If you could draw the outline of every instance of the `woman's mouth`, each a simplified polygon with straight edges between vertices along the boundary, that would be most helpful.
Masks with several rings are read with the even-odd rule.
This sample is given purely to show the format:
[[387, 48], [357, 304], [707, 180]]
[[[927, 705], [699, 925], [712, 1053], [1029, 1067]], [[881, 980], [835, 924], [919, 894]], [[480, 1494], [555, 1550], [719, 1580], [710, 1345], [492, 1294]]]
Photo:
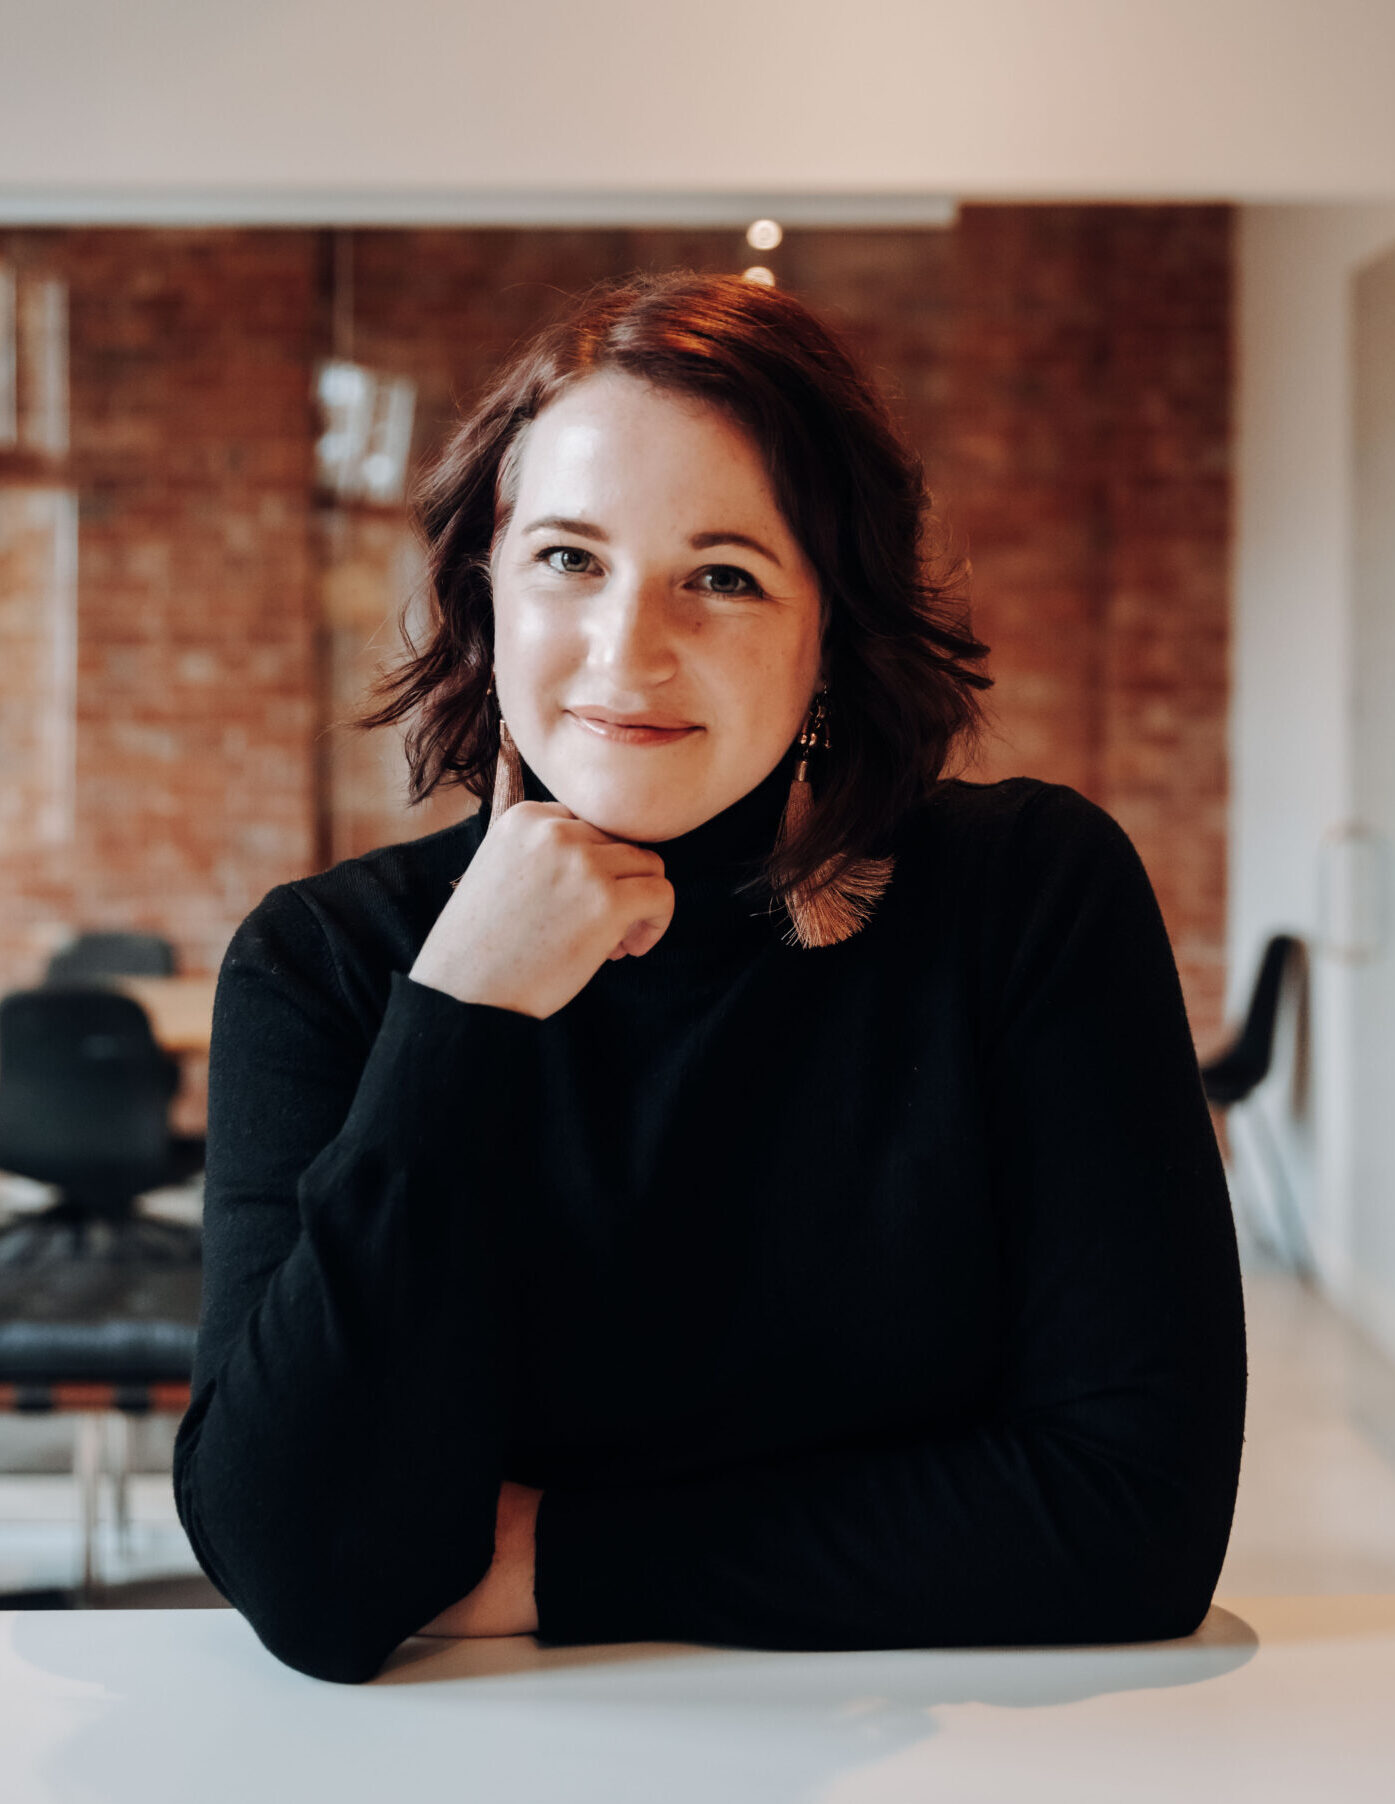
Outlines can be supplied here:
[[637, 746], [665, 744], [682, 739], [702, 729], [695, 726], [680, 728], [661, 728], [645, 726], [623, 726], [609, 721], [572, 714], [572, 718], [584, 729], [598, 736], [618, 742]]

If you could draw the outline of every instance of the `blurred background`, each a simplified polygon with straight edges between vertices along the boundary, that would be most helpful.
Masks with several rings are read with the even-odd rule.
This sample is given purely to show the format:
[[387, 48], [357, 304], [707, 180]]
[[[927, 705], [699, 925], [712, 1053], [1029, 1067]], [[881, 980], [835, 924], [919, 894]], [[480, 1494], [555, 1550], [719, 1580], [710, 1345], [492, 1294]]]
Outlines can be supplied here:
[[0, 1053], [0, 1589], [12, 1603], [213, 1603], [173, 1516], [168, 1464], [197, 1313], [201, 1157], [213, 978], [233, 928], [270, 887], [380, 844], [436, 830], [476, 805], [460, 791], [408, 808], [399, 736], [345, 727], [422, 593], [406, 502], [416, 472], [507, 351], [596, 278], [681, 266], [779, 284], [814, 306], [862, 352], [925, 463], [946, 550], [969, 559], [975, 631], [992, 646], [991, 732], [973, 780], [1024, 773], [1077, 786], [1124, 824], [1148, 867], [1172, 941], [1233, 1190], [1252, 1320], [1254, 1405], [1230, 1589], [1395, 1590], [1395, 962], [1390, 941], [1395, 725], [1395, 15], [1381, 3], [982, 1], [975, 8], [714, 3], [688, 19], [618, 0], [577, 9], [531, 0], [484, 19], [421, 1], [122, 8], [62, 0], [0, 13]]

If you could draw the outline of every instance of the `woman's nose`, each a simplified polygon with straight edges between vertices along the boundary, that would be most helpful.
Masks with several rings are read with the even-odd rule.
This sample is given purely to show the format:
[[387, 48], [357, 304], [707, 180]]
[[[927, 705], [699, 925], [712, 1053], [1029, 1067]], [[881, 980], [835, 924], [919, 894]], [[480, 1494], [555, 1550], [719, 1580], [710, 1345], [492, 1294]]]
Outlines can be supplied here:
[[591, 652], [595, 661], [606, 666], [614, 681], [652, 682], [670, 674], [675, 662], [678, 625], [674, 601], [665, 580], [643, 576], [609, 582], [595, 600], [591, 629]]

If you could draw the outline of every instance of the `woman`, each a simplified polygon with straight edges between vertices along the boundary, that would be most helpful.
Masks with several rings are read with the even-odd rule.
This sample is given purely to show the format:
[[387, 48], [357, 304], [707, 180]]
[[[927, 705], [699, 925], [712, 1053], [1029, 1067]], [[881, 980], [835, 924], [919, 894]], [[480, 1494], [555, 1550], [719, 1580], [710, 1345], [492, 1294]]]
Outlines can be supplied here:
[[204, 1321], [174, 1468], [180, 1515], [203, 1568], [279, 1659], [326, 1680], [363, 1681], [409, 1633], [537, 1634], [564, 1643], [666, 1638], [790, 1649], [1101, 1642], [1187, 1635], [1206, 1613], [1230, 1533], [1246, 1384], [1242, 1303], [1228, 1198], [1168, 939], [1142, 862], [1113, 817], [1068, 786], [1021, 777], [980, 785], [944, 775], [951, 752], [979, 731], [980, 645], [924, 570], [922, 472], [842, 346], [798, 301], [762, 286], [683, 273], [602, 288], [515, 357], [445, 452], [421, 509], [438, 612], [432, 637], [392, 682], [375, 722], [408, 717], [415, 795], [453, 778], [488, 801], [464, 823], [273, 889], [237, 931], [219, 977], [210, 1084]]

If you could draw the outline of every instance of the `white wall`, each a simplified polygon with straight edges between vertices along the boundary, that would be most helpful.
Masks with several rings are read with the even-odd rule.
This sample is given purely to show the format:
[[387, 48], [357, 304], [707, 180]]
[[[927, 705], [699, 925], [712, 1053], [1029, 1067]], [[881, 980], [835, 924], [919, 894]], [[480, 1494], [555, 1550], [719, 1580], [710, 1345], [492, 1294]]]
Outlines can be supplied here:
[[653, 0], [227, 0], [0, 0], [0, 217], [73, 216], [72, 209], [129, 218], [175, 193], [256, 209], [309, 191], [427, 197], [473, 190], [931, 191], [1015, 197], [1299, 198], [1384, 196], [1395, 181], [1395, 7], [1386, 0], [884, 0], [708, 0], [684, 7]]
[[[1280, 927], [1319, 938], [1319, 852], [1325, 834], [1352, 813], [1352, 425], [1349, 356], [1350, 277], [1357, 268], [1395, 243], [1395, 204], [1339, 207], [1251, 206], [1242, 210], [1238, 240], [1238, 458], [1234, 593], [1229, 998], [1233, 1014], [1242, 1009], [1264, 937]], [[1352, 996], [1362, 971], [1319, 952], [1313, 960], [1312, 1107], [1308, 1118], [1293, 1120], [1284, 1107], [1287, 1073], [1277, 1073], [1263, 1099], [1297, 1174], [1308, 1231], [1325, 1284], [1395, 1353], [1391, 1323], [1371, 1305], [1376, 1290], [1353, 1270], [1354, 1209], [1350, 1063]], [[1381, 1279], [1387, 1292], [1395, 1292], [1395, 1271]]]

